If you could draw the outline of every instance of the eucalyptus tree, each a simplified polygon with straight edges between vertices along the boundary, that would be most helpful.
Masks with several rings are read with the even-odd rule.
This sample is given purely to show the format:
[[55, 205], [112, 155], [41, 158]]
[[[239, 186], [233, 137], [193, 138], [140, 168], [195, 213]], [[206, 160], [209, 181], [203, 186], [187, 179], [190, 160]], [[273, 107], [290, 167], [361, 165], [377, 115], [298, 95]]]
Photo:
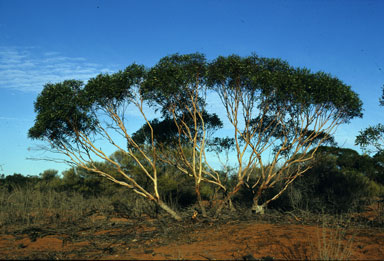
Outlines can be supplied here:
[[[144, 111], [145, 100], [141, 94], [142, 85], [147, 74], [147, 70], [143, 66], [132, 64], [122, 71], [112, 74], [101, 74], [94, 78], [90, 79], [85, 86], [81, 81], [70, 80], [55, 84], [47, 83], [35, 102], [35, 110], [37, 114], [34, 126], [30, 129], [28, 134], [30, 138], [46, 141], [53, 151], [66, 155], [68, 163], [97, 174], [132, 190], [138, 194], [154, 202], [178, 221], [182, 218], [162, 200], [158, 186], [157, 159], [158, 161], [157, 147], [153, 139], [154, 135], [152, 126]], [[145, 147], [137, 144], [128, 131], [129, 126], [133, 123], [126, 116], [128, 106], [135, 106], [150, 129], [151, 145]], [[121, 154], [126, 155], [134, 161], [142, 176], [151, 182], [151, 189], [145, 188], [129, 170], [123, 167], [116, 157], [107, 155], [105, 150], [99, 146], [105, 146], [105, 141]], [[106, 171], [96, 163], [101, 160], [107, 162], [114, 171]], [[104, 143], [99, 143], [100, 138]]]
[[[162, 149], [162, 155], [161, 160], [178, 168], [181, 172], [194, 178], [195, 184], [195, 190], [198, 202], [204, 216], [206, 215], [206, 211], [202, 201], [200, 190], [201, 182], [206, 182], [214, 184], [225, 189], [220, 179], [220, 174], [208, 165], [206, 153], [207, 142], [216, 130], [222, 126], [222, 123], [216, 114], [211, 114], [206, 111], [206, 102], [207, 88], [206, 84], [207, 64], [204, 54], [198, 53], [183, 55], [176, 54], [164, 57], [153, 67], [149, 71], [142, 89], [143, 96], [161, 109], [163, 120], [152, 122], [156, 129], [155, 140]], [[146, 125], [137, 135], [143, 134], [148, 127]]]
[[[247, 187], [254, 193], [252, 210], [257, 213], [263, 213], [266, 206], [272, 201], [278, 198], [296, 178], [305, 173], [311, 167], [307, 163], [312, 159], [317, 148], [326, 141], [330, 140], [338, 125], [349, 122], [353, 117], [361, 117], [362, 104], [356, 93], [338, 79], [322, 72], [313, 73], [309, 70], [304, 68], [294, 68], [286, 62], [279, 59], [264, 58], [254, 55], [247, 57], [233, 55], [226, 57], [219, 57], [209, 64], [207, 84], [219, 94], [220, 98], [233, 129], [238, 166], [237, 175], [237, 183], [233, 190], [228, 194], [228, 198], [232, 197], [243, 185]], [[268, 189], [276, 185], [281, 184], [281, 189], [273, 196], [261, 202], [261, 195]], [[218, 208], [217, 215], [222, 210]], [[252, 171], [256, 169], [261, 171]]]
[[[201, 182], [208, 182], [226, 191], [225, 204], [244, 185], [254, 192], [254, 210], [262, 211], [269, 202], [279, 197], [296, 178], [306, 172], [310, 167], [307, 163], [313, 156], [317, 147], [330, 139], [337, 126], [355, 117], [361, 117], [361, 102], [353, 91], [339, 80], [324, 73], [312, 73], [306, 69], [294, 68], [280, 60], [253, 56], [242, 58], [238, 56], [219, 57], [208, 65], [204, 55], [196, 53], [185, 55], [176, 54], [162, 58], [156, 65], [149, 69], [133, 64], [124, 70], [111, 75], [101, 74], [84, 84], [80, 81], [70, 80], [55, 84], [46, 84], [35, 103], [36, 119], [28, 134], [30, 138], [46, 141], [54, 151], [66, 155], [68, 163], [97, 174], [125, 187], [154, 202], [179, 221], [180, 216], [163, 202], [158, 187], [158, 165], [168, 164], [194, 179], [195, 190], [202, 212], [206, 215], [200, 193]], [[212, 134], [223, 125], [217, 115], [209, 113], [206, 109], [206, 96], [209, 89], [218, 93], [234, 132], [233, 138], [225, 141], [226, 146], [234, 144], [238, 165], [236, 186], [230, 192], [222, 179], [223, 175], [210, 167], [206, 155], [210, 144], [222, 144]], [[133, 123], [127, 115], [130, 106], [136, 107], [146, 124], [137, 132], [131, 135], [128, 130]], [[261, 194], [278, 183], [283, 184], [282, 189], [274, 197], [260, 203]], [[161, 119], [148, 119], [145, 105], [161, 111]], [[106, 155], [106, 150], [100, 147], [100, 138], [116, 150], [112, 156]], [[108, 171], [96, 162], [100, 159], [108, 163]], [[134, 166], [135, 174], [127, 167], [125, 158], [129, 158], [129, 165]]]

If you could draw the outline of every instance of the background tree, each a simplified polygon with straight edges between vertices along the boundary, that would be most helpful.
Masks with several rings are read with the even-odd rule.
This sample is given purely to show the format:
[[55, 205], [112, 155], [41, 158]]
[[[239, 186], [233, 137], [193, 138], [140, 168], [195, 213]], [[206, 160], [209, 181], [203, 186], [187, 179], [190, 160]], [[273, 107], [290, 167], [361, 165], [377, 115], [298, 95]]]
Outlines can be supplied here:
[[40, 175], [41, 179], [47, 181], [49, 181], [53, 179], [58, 177], [58, 171], [54, 169], [49, 169], [47, 170], [46, 170], [42, 173]]
[[[357, 136], [355, 140], [355, 144], [360, 146], [363, 150], [369, 153], [376, 153], [381, 154], [384, 150], [384, 125], [379, 123], [378, 125], [372, 126], [369, 127], [364, 130], [360, 131], [358, 136]], [[382, 95], [379, 100], [380, 106], [384, 106], [384, 85], [382, 88]]]
[[[181, 220], [180, 216], [166, 204], [162, 201], [158, 189], [158, 181], [156, 164], [157, 160], [157, 148], [153, 139], [153, 131], [143, 109], [144, 101], [140, 91], [146, 72], [143, 66], [133, 64], [122, 71], [111, 75], [101, 74], [91, 79], [84, 87], [83, 82], [72, 80], [56, 84], [47, 84], [39, 95], [35, 103], [35, 110], [37, 114], [34, 126], [30, 129], [28, 134], [30, 138], [47, 141], [53, 150], [67, 156], [67, 162], [90, 172], [95, 173], [116, 183], [131, 189], [136, 193], [155, 203], [170, 214], [177, 220]], [[145, 148], [137, 144], [127, 130], [127, 124], [130, 124], [125, 116], [128, 105], [135, 106], [151, 129], [151, 148]], [[141, 170], [141, 174], [147, 177], [151, 182], [152, 186], [151, 190], [146, 189], [128, 172], [115, 160], [99, 147], [103, 145], [96, 141], [101, 138], [122, 153], [127, 155], [133, 159]], [[107, 162], [114, 168], [114, 172], [106, 171], [97, 164], [97, 160]], [[121, 138], [126, 141], [126, 144], [120, 144]]]
[[[370, 177], [374, 180], [379, 183], [384, 184], [384, 125], [380, 123], [379, 124], [372, 126], [360, 131], [358, 135], [355, 140], [355, 144], [360, 146], [362, 150], [369, 154], [373, 154], [373, 159], [375, 163], [375, 171], [371, 172], [371, 176]], [[384, 85], [382, 88], [382, 94], [380, 98], [379, 97], [379, 102], [380, 106], [384, 106]]]
[[[330, 139], [337, 126], [355, 117], [362, 117], [361, 108], [362, 104], [356, 93], [339, 80], [323, 72], [313, 73], [306, 69], [296, 68], [279, 59], [262, 58], [255, 55], [243, 58], [236, 55], [225, 57], [219, 57], [209, 65], [208, 78], [208, 85], [218, 93], [233, 128], [238, 165], [237, 178], [237, 184], [227, 198], [231, 198], [244, 184], [253, 192], [253, 211], [263, 213], [266, 206], [281, 195], [295, 179], [306, 172], [311, 167], [303, 163], [312, 159], [317, 147]], [[264, 191], [275, 186], [278, 182], [283, 185], [276, 194], [260, 203], [261, 197]], [[256, 169], [261, 171], [252, 171]]]
[[[369, 203], [373, 196], [378, 196], [383, 193], [383, 186], [371, 179], [372, 175], [375, 171], [375, 164], [373, 159], [367, 155], [360, 155], [355, 151], [351, 149], [320, 146], [312, 160], [306, 164], [311, 164], [311, 168], [306, 175], [301, 176], [295, 181], [282, 198], [288, 199], [290, 210], [295, 209], [303, 209], [319, 213], [323, 212], [336, 213], [360, 211]], [[276, 205], [282, 205], [284, 202], [276, 202]]]

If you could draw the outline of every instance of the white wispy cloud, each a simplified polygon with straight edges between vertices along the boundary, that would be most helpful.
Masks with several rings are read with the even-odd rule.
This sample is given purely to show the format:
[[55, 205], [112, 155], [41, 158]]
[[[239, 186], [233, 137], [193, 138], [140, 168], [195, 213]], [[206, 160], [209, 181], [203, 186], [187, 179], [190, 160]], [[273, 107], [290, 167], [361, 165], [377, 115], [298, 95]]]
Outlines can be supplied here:
[[32, 120], [20, 118], [10, 117], [6, 117], [0, 116], [0, 121], [14, 121], [25, 122], [29, 122]]
[[42, 52], [37, 48], [0, 47], [0, 88], [14, 89], [15, 90], [37, 92], [41, 91], [44, 85], [49, 82], [53, 83], [62, 81], [68, 79], [74, 79], [86, 81], [90, 78], [100, 73], [110, 73], [116, 71], [116, 68], [109, 68], [103, 65], [87, 61], [84, 57], [71, 57], [60, 54], [59, 52], [51, 51]]

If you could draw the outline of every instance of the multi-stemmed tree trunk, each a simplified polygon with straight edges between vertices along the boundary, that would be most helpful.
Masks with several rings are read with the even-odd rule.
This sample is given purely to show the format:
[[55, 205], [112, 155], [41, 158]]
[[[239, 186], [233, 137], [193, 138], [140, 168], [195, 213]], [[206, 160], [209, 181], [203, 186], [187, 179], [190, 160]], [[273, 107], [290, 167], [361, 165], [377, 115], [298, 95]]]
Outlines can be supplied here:
[[[237, 56], [221, 57], [207, 65], [204, 55], [198, 54], [166, 56], [156, 65], [148, 70], [135, 64], [127, 67], [125, 71], [109, 75], [100, 75], [92, 79], [84, 86], [81, 82], [72, 80], [56, 84], [47, 84], [35, 102], [36, 119], [35, 124], [29, 131], [29, 137], [47, 141], [53, 150], [67, 156], [70, 163], [102, 176], [133, 191], [154, 202], [177, 220], [181, 220], [180, 216], [162, 201], [158, 185], [157, 164], [159, 160], [174, 167], [194, 179], [196, 196], [203, 215], [207, 215], [200, 192], [202, 182], [211, 183], [225, 191], [225, 197], [215, 214], [220, 213], [224, 205], [243, 187], [250, 189], [254, 195], [252, 210], [262, 213], [269, 202], [278, 198], [297, 177], [305, 173], [311, 167], [308, 163], [320, 145], [329, 139], [338, 126], [361, 114], [361, 101], [351, 89], [337, 79], [323, 73], [312, 73], [306, 69], [294, 68], [280, 60], [253, 56], [242, 58]], [[236, 184], [231, 190], [222, 183], [222, 176], [208, 164], [207, 145], [214, 131], [222, 126], [220, 118], [206, 111], [206, 98], [207, 88], [218, 93], [233, 129], [233, 139], [237, 163]], [[129, 156], [141, 171], [138, 175], [145, 177], [152, 185], [150, 189], [112, 156], [108, 156], [102, 147], [107, 143], [123, 155]], [[143, 131], [132, 135], [128, 131], [128, 122], [126, 112], [134, 106], [145, 121]], [[143, 104], [160, 108], [163, 120], [148, 119]], [[278, 184], [282, 188], [271, 198], [261, 200], [263, 193]], [[106, 172], [95, 164], [96, 159], [108, 162], [114, 169], [113, 173]]]
[[[294, 68], [281, 60], [264, 58], [253, 56], [242, 58], [235, 55], [227, 57], [219, 57], [209, 66], [209, 84], [219, 95], [229, 120], [233, 127], [236, 153], [238, 162], [237, 183], [232, 191], [228, 193], [227, 200], [235, 194], [244, 186], [251, 190], [254, 194], [252, 211], [258, 213], [264, 213], [264, 208], [272, 201], [277, 199], [295, 179], [306, 172], [310, 167], [309, 163], [320, 144], [329, 141], [337, 126], [356, 116], [361, 116], [361, 102], [355, 93], [337, 79], [323, 73], [312, 73], [306, 69]], [[261, 197], [264, 191], [277, 185], [280, 184], [280, 190], [272, 197], [261, 202]], [[220, 214], [221, 208], [218, 208], [216, 214]]]
[[[180, 221], [181, 217], [165, 203], [161, 199], [158, 187], [158, 178], [156, 164], [158, 158], [157, 149], [153, 140], [154, 135], [152, 127], [143, 109], [144, 101], [139, 91], [145, 72], [144, 68], [133, 64], [124, 71], [111, 75], [100, 75], [90, 80], [84, 88], [80, 81], [67, 81], [57, 84], [47, 84], [35, 103], [35, 109], [38, 114], [35, 124], [29, 131], [29, 137], [46, 140], [50, 143], [51, 148], [67, 156], [69, 163], [76, 166], [97, 174], [128, 188], [158, 205], [174, 218]], [[125, 114], [128, 105], [136, 107], [150, 129], [151, 145], [149, 150], [137, 144], [127, 130]], [[134, 160], [141, 170], [142, 175], [146, 176], [152, 183], [151, 191], [144, 188], [129, 171], [125, 170], [114, 158], [108, 155], [99, 147], [107, 144], [96, 142], [99, 138], [111, 145], [118, 151], [128, 156]], [[94, 163], [98, 160], [102, 160], [111, 164], [115, 169], [114, 174], [105, 172]], [[121, 145], [121, 140], [125, 140], [126, 144]]]
[[206, 157], [206, 142], [214, 131], [221, 127], [222, 124], [220, 120], [215, 114], [211, 115], [205, 111], [206, 91], [205, 81], [206, 73], [206, 63], [204, 55], [200, 54], [192, 54], [190, 55], [173, 55], [164, 58], [148, 72], [148, 75], [144, 90], [145, 95], [156, 102], [162, 108], [163, 116], [172, 121], [175, 127], [173, 137], [169, 137], [168, 140], [174, 140], [168, 146], [172, 144], [174, 147], [172, 151], [177, 153], [170, 154], [170, 149], [164, 148], [162, 160], [167, 163], [175, 166], [183, 173], [189, 175], [194, 178], [196, 198], [203, 216], [207, 215], [205, 207], [203, 203], [200, 190], [202, 182], [208, 182], [225, 188], [221, 183], [219, 174], [212, 168], [208, 164]]

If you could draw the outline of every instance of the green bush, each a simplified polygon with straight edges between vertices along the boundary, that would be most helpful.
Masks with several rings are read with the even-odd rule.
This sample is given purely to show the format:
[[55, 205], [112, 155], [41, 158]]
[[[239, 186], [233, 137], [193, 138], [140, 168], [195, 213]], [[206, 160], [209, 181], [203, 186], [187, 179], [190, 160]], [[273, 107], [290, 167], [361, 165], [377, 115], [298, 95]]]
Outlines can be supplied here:
[[[344, 154], [326, 153], [320, 152], [312, 163], [312, 168], [302, 176], [297, 179], [280, 199], [277, 200], [274, 204], [282, 207], [294, 209], [296, 208], [319, 212], [339, 213], [360, 210], [364, 203], [364, 200], [380, 195], [382, 187], [370, 179], [362, 170], [361, 166], [364, 166], [361, 160], [359, 164], [352, 160], [347, 161]], [[356, 158], [360, 155], [353, 154]]]
[[375, 167], [374, 171], [370, 172], [370, 178], [377, 183], [384, 185], [384, 152], [382, 151], [383, 152], [379, 152], [373, 156], [374, 165]]
[[16, 189], [23, 188], [29, 186], [33, 186], [37, 183], [38, 183], [40, 179], [38, 177], [34, 176], [25, 176], [21, 174], [17, 173], [14, 173], [16, 174], [5, 176], [6, 175], [1, 175], [0, 177], [1, 187], [9, 192], [10, 192]]
[[180, 173], [175, 170], [168, 170], [164, 173], [159, 172], [158, 189], [163, 197], [163, 200], [169, 203], [176, 204], [175, 208], [176, 207], [188, 207], [196, 202], [196, 195], [194, 185], [194, 181], [186, 175], [182, 173]]

